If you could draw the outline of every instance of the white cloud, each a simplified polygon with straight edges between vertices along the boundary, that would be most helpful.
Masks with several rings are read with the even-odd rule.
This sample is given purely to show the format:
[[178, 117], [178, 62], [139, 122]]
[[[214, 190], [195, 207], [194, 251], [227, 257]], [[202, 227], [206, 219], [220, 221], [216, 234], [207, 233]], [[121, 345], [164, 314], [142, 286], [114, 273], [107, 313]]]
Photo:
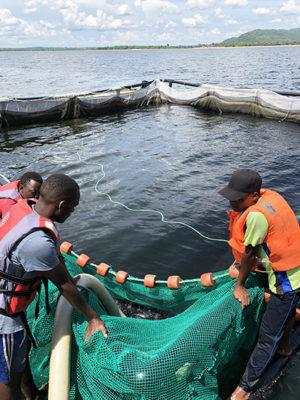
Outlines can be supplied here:
[[170, 1], [166, 0], [143, 0], [141, 4], [144, 13], [149, 14], [154, 14], [158, 12], [161, 13], [165, 12], [169, 12], [174, 13], [172, 12], [178, 13], [179, 9], [175, 4]]
[[125, 4], [121, 4], [117, 7], [116, 12], [116, 14], [120, 16], [125, 16], [130, 14], [130, 9], [128, 5], [128, 4], [123, 3]]
[[201, 25], [205, 24], [208, 22], [206, 17], [204, 17], [199, 14], [195, 14], [195, 16], [190, 18], [183, 18], [182, 21], [183, 25], [189, 28], [194, 28]]
[[[27, 43], [31, 40], [32, 46], [43, 45], [87, 46], [131, 43], [136, 44], [159, 44], [163, 41], [172, 44], [190, 44], [199, 42], [199, 34], [208, 44], [216, 40], [216, 35], [222, 40], [227, 38], [231, 33], [226, 30], [237, 30], [241, 26], [245, 32], [259, 27], [258, 22], [265, 18], [269, 28], [291, 28], [300, 26], [300, 0], [270, 0], [266, 1], [250, 0], [16, 0], [0, 0], [0, 29], [0, 33], [3, 45], [7, 46]], [[47, 36], [54, 39], [47, 41]], [[65, 38], [61, 32], [66, 32]]]
[[0, 9], [0, 28], [3, 27], [16, 25], [17, 24], [19, 20], [15, 17], [14, 17], [9, 9]]
[[252, 11], [254, 14], [261, 15], [267, 15], [272, 13], [272, 10], [268, 8], [262, 8], [264, 7], [260, 8], [252, 9]]
[[48, 4], [48, 0], [25, 0], [24, 3], [24, 5], [25, 9], [36, 8], [38, 5], [42, 5], [47, 6]]
[[35, 22], [29, 22], [23, 19], [17, 18], [12, 14], [10, 10], [6, 9], [0, 9], [0, 35], [8, 37], [25, 37], [27, 36], [31, 38], [46, 38], [60, 36], [63, 32], [65, 35], [70, 33], [65, 28], [63, 29], [58, 28], [55, 24], [42, 20]]
[[227, 19], [229, 20], [225, 20], [225, 24], [228, 25], [238, 25], [239, 23], [237, 20], [233, 19]]
[[227, 5], [232, 6], [236, 7], [235, 6], [239, 7], [246, 6], [248, 4], [248, 0], [225, 0], [224, 4]]
[[[79, 8], [75, 2], [71, 0], [66, 0], [62, 3], [61, 0], [56, 0], [56, 5], [59, 6], [62, 4], [62, 6], [59, 10], [63, 17], [65, 23], [72, 28], [94, 29], [109, 30], [116, 30], [121, 29], [128, 28], [130, 24], [129, 21], [120, 19], [106, 13], [99, 9], [97, 11], [95, 15], [89, 14], [83, 11], [80, 11]], [[121, 8], [121, 11], [124, 11], [124, 8]]]
[[37, 10], [37, 8], [35, 7], [31, 8], [25, 8], [24, 11], [25, 14], [35, 13]]
[[215, 14], [218, 18], [223, 19], [227, 18], [226, 17], [223, 13], [221, 8], [217, 8], [216, 10], [215, 8]]
[[296, 4], [296, 0], [289, 0], [285, 2], [281, 5], [280, 11], [283, 12], [290, 14], [300, 14], [300, 4], [298, 1]]
[[186, 4], [189, 8], [199, 8], [204, 9], [209, 8], [215, 5], [215, 0], [188, 0]]
[[166, 33], [162, 33], [162, 34], [155, 35], [155, 37], [158, 41], [162, 43], [166, 43], [172, 41], [174, 39], [173, 34]]
[[171, 21], [169, 22], [165, 25], [166, 30], [167, 29], [171, 29], [176, 27], [178, 25], [173, 21]]
[[221, 33], [219, 29], [217, 28], [215, 28], [211, 30], [210, 33], [214, 35], [220, 35]]
[[[98, 9], [104, 6], [108, 2], [105, 0], [73, 0], [78, 4], [82, 4], [82, 5], [97, 9]], [[49, 0], [47, 1], [51, 2], [54, 0]]]
[[116, 31], [115, 34], [116, 41], [120, 41], [121, 43], [128, 42], [133, 43], [138, 41], [139, 39], [139, 33], [130, 31], [124, 31], [120, 32]]
[[222, 20], [225, 25], [237, 25], [240, 23], [237, 20], [229, 17], [224, 14], [223, 13], [221, 8], [217, 8], [216, 10], [215, 8], [215, 13], [216, 17], [217, 17]]
[[238, 37], [243, 34], [246, 33], [246, 30], [238, 30], [240, 31], [236, 31], [226, 32], [225, 34], [226, 38], [237, 37]]

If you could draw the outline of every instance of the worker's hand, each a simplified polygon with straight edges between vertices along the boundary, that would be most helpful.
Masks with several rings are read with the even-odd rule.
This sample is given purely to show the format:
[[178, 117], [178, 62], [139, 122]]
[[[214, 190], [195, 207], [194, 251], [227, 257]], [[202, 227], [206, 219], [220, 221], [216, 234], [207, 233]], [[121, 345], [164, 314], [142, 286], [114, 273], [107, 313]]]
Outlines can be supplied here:
[[242, 306], [242, 310], [250, 304], [251, 302], [250, 296], [248, 291], [244, 286], [238, 285], [235, 288], [233, 293], [235, 298], [239, 301], [240, 301]]
[[101, 319], [97, 318], [94, 318], [90, 320], [87, 327], [84, 338], [86, 340], [93, 334], [99, 331], [103, 334], [104, 337], [107, 337], [107, 331], [103, 321]]

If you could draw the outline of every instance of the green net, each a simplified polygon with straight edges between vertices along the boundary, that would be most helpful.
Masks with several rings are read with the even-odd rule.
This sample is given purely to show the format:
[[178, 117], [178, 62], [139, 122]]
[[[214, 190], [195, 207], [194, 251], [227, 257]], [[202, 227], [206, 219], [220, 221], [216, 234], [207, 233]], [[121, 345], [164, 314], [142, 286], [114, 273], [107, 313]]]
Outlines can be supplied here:
[[[164, 311], [169, 309], [175, 316], [160, 320], [150, 320], [107, 316], [91, 291], [83, 291], [88, 301], [104, 320], [109, 333], [108, 338], [103, 338], [101, 334], [94, 334], [86, 344], [83, 339], [87, 323], [79, 313], [74, 310], [71, 359], [72, 363], [70, 399], [96, 400], [183, 400], [194, 399], [209, 400], [226, 398], [238, 382], [255, 343], [261, 317], [264, 310], [264, 279], [252, 273], [246, 282], [253, 302], [242, 313], [240, 304], [234, 298], [232, 294], [234, 282], [230, 277], [223, 276], [216, 280], [216, 285], [209, 288], [202, 287], [196, 280], [184, 282], [179, 290], [171, 290], [160, 282], [154, 289], [147, 288], [138, 280], [129, 280], [123, 285], [116, 283], [112, 272], [108, 277], [99, 277], [90, 264], [83, 270], [97, 276], [115, 298], [127, 300]], [[41, 386], [48, 383], [50, 349], [54, 315], [59, 293], [54, 286], [50, 284], [50, 314], [46, 314], [43, 290], [40, 296], [40, 312], [38, 318], [34, 318], [35, 304], [31, 305], [28, 311], [28, 317], [38, 348], [31, 350], [30, 361], [36, 385]], [[65, 255], [66, 264], [71, 274], [75, 275], [83, 271], [76, 265], [76, 256]]]

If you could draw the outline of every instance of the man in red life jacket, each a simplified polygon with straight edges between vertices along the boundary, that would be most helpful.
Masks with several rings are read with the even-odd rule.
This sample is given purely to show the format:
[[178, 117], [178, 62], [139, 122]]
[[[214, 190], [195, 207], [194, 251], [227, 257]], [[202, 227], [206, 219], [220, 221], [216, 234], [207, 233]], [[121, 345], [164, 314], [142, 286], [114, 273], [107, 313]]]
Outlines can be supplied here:
[[63, 223], [71, 214], [79, 203], [80, 193], [77, 183], [71, 178], [62, 174], [51, 176], [44, 181], [41, 187], [39, 199], [35, 201], [31, 200], [21, 200], [10, 209], [0, 223], [0, 400], [18, 400], [22, 398], [20, 387], [20, 381], [26, 363], [28, 334], [24, 313], [28, 305], [34, 298], [41, 281], [50, 279], [59, 289], [64, 297], [78, 310], [83, 314], [88, 321], [85, 338], [100, 330], [105, 337], [107, 332], [104, 324], [93, 309], [89, 306], [81, 295], [58, 254], [58, 235], [55, 222]]
[[228, 200], [233, 211], [230, 215], [230, 244], [236, 263], [240, 265], [240, 269], [233, 294], [237, 300], [241, 302], [242, 309], [250, 304], [251, 300], [248, 291], [244, 285], [251, 270], [258, 264], [263, 266], [268, 274], [268, 280], [271, 296], [261, 323], [258, 341], [251, 355], [239, 385], [231, 396], [231, 400], [245, 400], [249, 398], [276, 352], [283, 355], [291, 354], [290, 335], [294, 320], [295, 310], [300, 298], [300, 228], [296, 216], [284, 198], [276, 192], [268, 189], [261, 189], [262, 179], [257, 172], [247, 169], [242, 169], [234, 172], [231, 177], [228, 185], [218, 192]]
[[9, 209], [21, 199], [38, 198], [40, 188], [43, 181], [41, 176], [35, 172], [27, 172], [23, 174], [19, 180], [8, 183], [0, 187], [0, 219], [4, 216]]
[[[23, 174], [19, 180], [11, 182], [7, 184], [0, 186], [0, 219], [8, 212], [11, 207], [17, 203], [20, 199], [38, 198], [41, 184], [43, 182], [42, 178], [38, 173], [30, 171]], [[30, 369], [29, 363], [27, 361], [24, 373], [22, 379], [22, 390], [28, 393], [38, 393], [33, 380]]]

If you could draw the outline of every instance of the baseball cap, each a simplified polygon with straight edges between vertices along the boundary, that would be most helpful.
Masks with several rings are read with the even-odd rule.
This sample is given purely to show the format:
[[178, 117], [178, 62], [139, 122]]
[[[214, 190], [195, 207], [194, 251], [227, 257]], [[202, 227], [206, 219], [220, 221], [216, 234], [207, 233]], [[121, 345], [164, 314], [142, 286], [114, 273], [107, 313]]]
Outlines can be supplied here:
[[248, 169], [239, 169], [234, 172], [230, 178], [228, 185], [219, 191], [218, 193], [230, 201], [236, 201], [245, 198], [248, 194], [260, 191], [262, 183], [262, 179], [260, 175], [255, 171]]

